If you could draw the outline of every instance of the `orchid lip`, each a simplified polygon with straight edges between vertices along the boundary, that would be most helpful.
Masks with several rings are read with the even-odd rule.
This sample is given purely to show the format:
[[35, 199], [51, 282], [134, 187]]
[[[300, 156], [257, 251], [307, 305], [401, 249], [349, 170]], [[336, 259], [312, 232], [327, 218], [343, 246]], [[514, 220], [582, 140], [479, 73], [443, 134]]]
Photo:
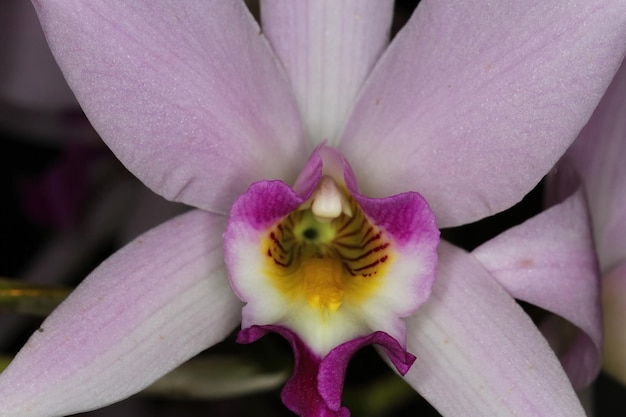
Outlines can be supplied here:
[[237, 341], [249, 344], [267, 331], [277, 332], [291, 342], [295, 358], [294, 374], [283, 391], [283, 401], [293, 411], [302, 415], [312, 415], [310, 410], [325, 410], [315, 415], [349, 416], [340, 403], [345, 368], [354, 352], [367, 344], [381, 344], [402, 375], [406, 373], [415, 359], [406, 349], [406, 330], [404, 319], [413, 314], [428, 299], [435, 276], [439, 235], [434, 216], [423, 198], [418, 193], [407, 193], [380, 199], [371, 199], [358, 194], [355, 179], [347, 162], [339, 152], [321, 144], [313, 153], [293, 189], [281, 181], [261, 181], [254, 184], [234, 202], [224, 238], [224, 250], [231, 286], [245, 305], [242, 311], [242, 328]]
[[340, 344], [377, 331], [383, 331], [403, 344], [406, 336], [403, 319], [414, 313], [428, 297], [435, 274], [436, 252], [439, 236], [434, 217], [423, 198], [416, 193], [407, 193], [381, 199], [367, 199], [354, 190], [356, 182], [347, 163], [340, 153], [322, 144], [313, 154], [303, 172], [304, 180], [298, 179], [299, 189], [308, 191], [298, 194], [285, 183], [278, 181], [261, 181], [254, 184], [234, 203], [225, 236], [225, 257], [233, 290], [246, 304], [242, 312], [242, 328], [258, 325], [278, 325], [291, 329], [318, 355], [323, 356]]

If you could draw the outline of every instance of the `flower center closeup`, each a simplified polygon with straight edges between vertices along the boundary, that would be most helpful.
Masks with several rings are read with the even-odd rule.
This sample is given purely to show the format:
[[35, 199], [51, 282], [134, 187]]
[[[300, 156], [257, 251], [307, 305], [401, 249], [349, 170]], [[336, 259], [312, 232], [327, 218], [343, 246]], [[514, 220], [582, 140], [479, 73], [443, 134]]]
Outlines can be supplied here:
[[439, 235], [434, 215], [421, 195], [409, 192], [382, 198], [370, 198], [360, 194], [355, 177], [348, 163], [338, 151], [321, 144], [313, 153], [292, 187], [282, 181], [270, 180], [253, 183], [233, 204], [224, 238], [224, 251], [231, 287], [245, 304], [242, 310], [242, 328], [237, 337], [239, 343], [251, 343], [269, 332], [278, 333], [290, 342], [294, 353], [294, 373], [283, 390], [282, 397], [289, 409], [300, 415], [347, 415], [347, 409], [340, 407], [344, 373], [353, 354], [365, 345], [374, 344], [380, 345], [401, 374], [405, 374], [416, 358], [406, 350], [406, 328], [404, 319], [412, 315], [428, 299], [435, 276]]
[[302, 300], [325, 316], [340, 309], [344, 303], [359, 304], [376, 292], [387, 267], [392, 262], [391, 242], [382, 231], [371, 223], [353, 198], [329, 177], [323, 177], [312, 197], [269, 230], [260, 250], [266, 255], [265, 274], [276, 288], [292, 303]]
[[406, 338], [403, 319], [411, 315], [428, 299], [435, 274], [439, 234], [435, 219], [426, 202], [418, 193], [409, 192], [382, 198], [370, 198], [360, 194], [354, 174], [343, 156], [334, 149], [323, 145], [315, 150], [292, 187], [279, 180], [260, 181], [253, 184], [233, 204], [224, 238], [225, 259], [232, 288], [245, 304], [242, 311], [242, 334], [256, 326], [286, 329], [297, 337], [316, 358], [323, 358], [339, 346], [382, 331], [403, 346]]

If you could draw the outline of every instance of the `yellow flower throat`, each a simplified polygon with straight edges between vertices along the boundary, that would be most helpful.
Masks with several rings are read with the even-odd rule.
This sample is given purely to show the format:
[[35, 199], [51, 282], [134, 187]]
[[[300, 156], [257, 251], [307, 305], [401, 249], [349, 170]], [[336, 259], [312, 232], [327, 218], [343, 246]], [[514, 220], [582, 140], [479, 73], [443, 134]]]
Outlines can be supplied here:
[[355, 305], [361, 303], [374, 293], [379, 286], [392, 259], [391, 243], [383, 231], [372, 224], [352, 197], [342, 190], [343, 210], [332, 219], [316, 213], [315, 201], [305, 203], [273, 227], [263, 240], [262, 250], [267, 259], [265, 271], [273, 286], [293, 304], [303, 300], [311, 307], [319, 310], [324, 314], [335, 312], [345, 304]]

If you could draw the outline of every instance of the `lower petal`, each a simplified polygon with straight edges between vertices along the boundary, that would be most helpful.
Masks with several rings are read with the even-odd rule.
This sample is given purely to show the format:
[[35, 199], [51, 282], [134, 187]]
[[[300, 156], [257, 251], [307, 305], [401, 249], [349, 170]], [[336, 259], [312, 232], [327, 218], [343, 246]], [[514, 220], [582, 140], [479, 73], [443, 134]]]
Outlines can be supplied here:
[[193, 211], [176, 218], [142, 235], [99, 266], [41, 326], [33, 335], [11, 364], [0, 376], [0, 416], [46, 417], [71, 414], [104, 406], [132, 395], [186, 360], [223, 339], [237, 324], [241, 306], [228, 286], [221, 245], [221, 234], [225, 224], [225, 218], [200, 211]]
[[431, 297], [415, 315], [407, 321], [408, 351], [416, 354], [419, 358], [404, 378], [444, 416], [467, 417], [485, 416], [514, 417], [572, 417], [585, 415], [567, 377], [554, 354], [531, 320], [507, 293], [471, 255], [443, 241], [440, 246], [438, 274]]

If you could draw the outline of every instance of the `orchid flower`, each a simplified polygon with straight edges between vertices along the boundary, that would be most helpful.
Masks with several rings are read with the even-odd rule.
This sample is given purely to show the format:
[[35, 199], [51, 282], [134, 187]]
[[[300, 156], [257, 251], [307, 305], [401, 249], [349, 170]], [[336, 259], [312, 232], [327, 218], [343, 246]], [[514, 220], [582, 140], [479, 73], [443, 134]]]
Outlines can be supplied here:
[[392, 1], [261, 2], [262, 30], [241, 1], [109, 1], [45, 0], [34, 2], [52, 51], [89, 119], [112, 151], [144, 183], [163, 196], [198, 208], [144, 234], [100, 265], [42, 325], [0, 377], [0, 414], [8, 416], [56, 416], [101, 407], [133, 394], [190, 357], [223, 339], [242, 321], [239, 340], [248, 344], [270, 331], [284, 336], [293, 346], [296, 368], [281, 397], [289, 409], [302, 416], [348, 416], [341, 402], [343, 379], [350, 356], [363, 345], [378, 343], [398, 372], [445, 416], [584, 416], [565, 373], [544, 338], [517, 303], [474, 256], [438, 238], [438, 228], [466, 224], [510, 207], [531, 189], [565, 151], [591, 114], [625, 54], [626, 2], [479, 2], [456, 4], [425, 0], [390, 45], [386, 45], [393, 7]]
[[626, 155], [626, 63], [622, 65], [590, 120], [572, 146], [558, 164], [550, 182], [549, 192], [553, 200], [559, 200], [571, 193], [573, 189], [582, 185], [586, 195], [587, 207], [592, 222], [596, 247], [602, 276], [602, 302], [604, 317], [604, 333], [603, 366], [606, 371], [626, 385], [626, 331], [623, 320], [626, 309], [626, 222], [624, 211], [626, 205], [626, 166], [623, 161]]

